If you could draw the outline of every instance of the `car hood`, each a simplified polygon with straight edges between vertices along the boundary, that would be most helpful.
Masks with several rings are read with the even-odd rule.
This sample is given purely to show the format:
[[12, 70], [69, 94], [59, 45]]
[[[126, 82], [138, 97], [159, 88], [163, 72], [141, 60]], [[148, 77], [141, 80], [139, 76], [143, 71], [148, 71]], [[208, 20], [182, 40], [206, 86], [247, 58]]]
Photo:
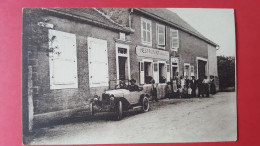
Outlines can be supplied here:
[[124, 95], [129, 93], [129, 90], [123, 89], [118, 89], [114, 90], [110, 90], [105, 92], [107, 94], [113, 95], [112, 94], [116, 97], [123, 97]]

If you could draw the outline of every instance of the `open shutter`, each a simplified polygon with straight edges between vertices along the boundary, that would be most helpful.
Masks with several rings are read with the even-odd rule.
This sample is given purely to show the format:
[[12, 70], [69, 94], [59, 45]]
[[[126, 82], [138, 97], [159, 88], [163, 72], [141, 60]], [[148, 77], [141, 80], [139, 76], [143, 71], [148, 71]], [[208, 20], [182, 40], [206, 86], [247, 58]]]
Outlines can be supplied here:
[[155, 81], [155, 83], [159, 83], [159, 73], [158, 69], [159, 65], [158, 67], [158, 62], [153, 62], [153, 78]]
[[191, 76], [194, 76], [194, 66], [192, 65], [190, 66]]
[[167, 74], [166, 81], [169, 82], [170, 82], [170, 66], [171, 65], [167, 64]]
[[173, 48], [176, 52], [178, 50], [179, 46], [179, 39], [178, 30], [171, 29], [171, 44], [172, 50]]
[[157, 24], [157, 44], [161, 46], [164, 46], [165, 44], [165, 26]]
[[140, 84], [144, 84], [144, 62], [142, 61], [139, 63], [140, 67]]
[[50, 50], [54, 50], [53, 51], [49, 53], [50, 71], [50, 89], [55, 89], [74, 88], [78, 88], [77, 66], [76, 42], [76, 38], [75, 34], [68, 33], [54, 30], [49, 30], [49, 46]]

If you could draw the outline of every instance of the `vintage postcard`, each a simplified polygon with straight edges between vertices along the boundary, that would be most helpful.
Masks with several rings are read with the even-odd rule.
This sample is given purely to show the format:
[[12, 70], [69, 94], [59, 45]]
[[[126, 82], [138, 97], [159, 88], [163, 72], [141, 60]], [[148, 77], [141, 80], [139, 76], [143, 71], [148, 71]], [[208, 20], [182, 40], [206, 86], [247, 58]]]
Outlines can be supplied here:
[[23, 8], [23, 100], [23, 143], [28, 145], [49, 144], [103, 144], [126, 143], [171, 143], [233, 141], [237, 140], [236, 82], [236, 58], [234, 9], [190, 9], [168, 8]]

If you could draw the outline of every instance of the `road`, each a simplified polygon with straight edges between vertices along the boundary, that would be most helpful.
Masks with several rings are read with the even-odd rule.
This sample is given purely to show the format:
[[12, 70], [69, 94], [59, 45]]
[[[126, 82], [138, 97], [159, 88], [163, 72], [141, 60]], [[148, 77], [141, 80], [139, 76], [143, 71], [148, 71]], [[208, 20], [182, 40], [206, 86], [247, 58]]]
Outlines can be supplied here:
[[117, 121], [109, 119], [110, 114], [100, 114], [92, 121], [84, 121], [62, 125], [58, 125], [51, 127], [37, 129], [31, 137], [30, 144], [93, 144], [116, 143], [162, 143], [185, 142], [198, 142], [221, 141], [232, 141], [236, 140], [237, 133], [236, 98], [235, 92], [220, 92], [210, 98], [171, 99], [165, 99], [161, 100], [157, 103], [155, 102], [151, 102], [151, 110], [146, 113], [141, 113], [138, 111], [127, 112], [123, 119], [121, 121]]

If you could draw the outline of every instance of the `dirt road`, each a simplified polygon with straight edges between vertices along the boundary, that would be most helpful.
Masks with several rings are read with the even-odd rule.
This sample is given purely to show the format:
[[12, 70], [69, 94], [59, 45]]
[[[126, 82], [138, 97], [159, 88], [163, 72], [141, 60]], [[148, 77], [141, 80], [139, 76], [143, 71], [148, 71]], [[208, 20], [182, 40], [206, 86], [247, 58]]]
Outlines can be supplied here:
[[158, 103], [151, 102], [151, 111], [147, 112], [147, 113], [133, 112], [126, 113], [126, 116], [120, 121], [109, 120], [107, 113], [105, 116], [100, 113], [94, 121], [87, 121], [62, 125], [46, 128], [37, 129], [32, 137], [30, 144], [93, 144], [100, 143], [98, 144], [109, 143], [161, 143], [184, 142], [196, 142], [219, 141], [232, 141], [236, 140], [237, 127], [236, 116], [236, 97], [235, 92], [223, 92], [215, 95], [210, 98], [171, 99], [166, 99], [162, 100]]

